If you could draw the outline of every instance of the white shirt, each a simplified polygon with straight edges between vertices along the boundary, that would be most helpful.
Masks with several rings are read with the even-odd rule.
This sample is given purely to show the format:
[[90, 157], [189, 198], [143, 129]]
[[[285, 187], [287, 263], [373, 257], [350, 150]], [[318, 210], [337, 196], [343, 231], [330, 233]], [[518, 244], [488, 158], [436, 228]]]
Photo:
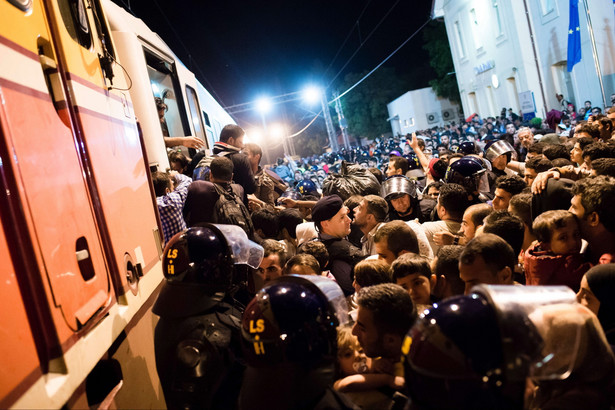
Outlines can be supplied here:
[[406, 223], [415, 233], [417, 237], [419, 248], [419, 254], [429, 259], [430, 260], [434, 258], [435, 254], [432, 250], [432, 248], [430, 245], [429, 238], [427, 237], [422, 225], [416, 220], [406, 221]]

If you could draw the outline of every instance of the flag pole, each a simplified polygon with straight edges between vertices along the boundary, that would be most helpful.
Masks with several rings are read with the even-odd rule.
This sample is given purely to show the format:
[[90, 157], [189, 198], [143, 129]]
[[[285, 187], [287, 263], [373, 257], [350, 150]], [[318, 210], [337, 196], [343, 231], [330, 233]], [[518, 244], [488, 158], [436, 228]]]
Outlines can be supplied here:
[[602, 99], [603, 103], [603, 108], [607, 107], [606, 101], [606, 97], [603, 82], [601, 69], [598, 57], [595, 39], [589, 10], [587, 0], [583, 0], [585, 10], [588, 23], [588, 28], [594, 61], [597, 74], [600, 86]]

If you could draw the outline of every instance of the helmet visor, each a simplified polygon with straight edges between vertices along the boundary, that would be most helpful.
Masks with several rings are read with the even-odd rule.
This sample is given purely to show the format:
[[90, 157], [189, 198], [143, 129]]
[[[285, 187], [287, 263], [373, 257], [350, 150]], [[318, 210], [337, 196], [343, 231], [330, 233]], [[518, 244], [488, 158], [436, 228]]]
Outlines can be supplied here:
[[485, 158], [492, 162], [498, 157], [505, 154], [510, 153], [511, 155], [511, 159], [516, 160], [517, 156], [516, 152], [512, 146], [508, 141], [500, 140], [493, 143], [485, 152]]
[[415, 182], [411, 181], [407, 177], [398, 175], [400, 176], [392, 176], [390, 177], [382, 183], [381, 192], [381, 196], [386, 199], [389, 199], [390, 196], [397, 194], [407, 194], [414, 198], [418, 197], [417, 196], [417, 192]]
[[[472, 293], [478, 293], [486, 297], [494, 305], [499, 319], [504, 353], [510, 370], [519, 360], [519, 341], [528, 339], [528, 328], [533, 337], [543, 339], [534, 355], [526, 357], [528, 361], [527, 365], [519, 368], [520, 373], [529, 371], [526, 376], [539, 380], [554, 380], [567, 378], [573, 370], [577, 359], [586, 322], [591, 319], [587, 310], [577, 303], [575, 293], [566, 286], [529, 286], [479, 285], [472, 289]], [[522, 321], [525, 326], [519, 326]]]
[[312, 275], [287, 275], [286, 278], [289, 279], [294, 277], [310, 281], [314, 285], [318, 288], [327, 299], [332, 307], [339, 322], [339, 326], [343, 326], [348, 324], [350, 319], [348, 312], [348, 307], [346, 299], [340, 287], [336, 282], [331, 280], [331, 279], [320, 276]]
[[231, 250], [233, 260], [234, 264], [245, 264], [255, 269], [259, 267], [264, 255], [264, 250], [261, 246], [250, 240], [248, 238], [244, 230], [238, 226], [232, 225], [214, 224], [224, 235]]

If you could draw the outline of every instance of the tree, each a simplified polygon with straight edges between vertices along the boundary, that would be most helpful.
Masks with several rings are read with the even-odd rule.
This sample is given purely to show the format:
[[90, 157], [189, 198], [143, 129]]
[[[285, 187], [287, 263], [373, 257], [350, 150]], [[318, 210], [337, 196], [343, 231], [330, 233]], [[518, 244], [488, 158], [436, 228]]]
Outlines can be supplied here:
[[[342, 98], [341, 102], [343, 110], [349, 126], [348, 130], [350, 135], [357, 137], [366, 137], [372, 139], [392, 130], [387, 120], [388, 116], [387, 104], [408, 90], [406, 82], [396, 74], [394, 68], [382, 67]], [[351, 73], [345, 76], [341, 90], [345, 90], [352, 86], [366, 75], [368, 71], [361, 73]], [[334, 122], [338, 123], [336, 115]]]
[[294, 138], [295, 149], [298, 155], [302, 157], [307, 157], [313, 155], [319, 155], [323, 153], [323, 148], [327, 143], [327, 137], [326, 130], [322, 131], [318, 130], [318, 131], [309, 132], [305, 132], [301, 134]]
[[442, 21], [432, 20], [425, 28], [423, 34], [424, 43], [423, 47], [429, 54], [430, 65], [434, 70], [436, 78], [428, 82], [438, 96], [449, 99], [454, 102], [460, 103], [460, 97], [450, 48], [444, 22]]

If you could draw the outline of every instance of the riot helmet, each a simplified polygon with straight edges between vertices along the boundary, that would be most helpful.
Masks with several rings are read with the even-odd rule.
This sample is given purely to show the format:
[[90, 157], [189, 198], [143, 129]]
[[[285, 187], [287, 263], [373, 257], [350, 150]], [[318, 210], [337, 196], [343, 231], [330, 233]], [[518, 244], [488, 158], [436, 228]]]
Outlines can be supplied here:
[[153, 308], [153, 312], [159, 315], [179, 317], [191, 315], [208, 309], [222, 300], [232, 284], [234, 264], [245, 264], [257, 269], [265, 253], [261, 246], [249, 240], [245, 232], [239, 226], [206, 224], [189, 228], [177, 234], [168, 241], [163, 254], [162, 267], [166, 281]]
[[282, 193], [279, 198], [289, 198], [293, 200], [301, 200], [303, 199], [302, 195], [298, 192], [294, 190], [290, 189], [288, 189]]
[[[412, 402], [423, 409], [523, 408], [526, 379], [530, 377], [536, 380], [560, 380], [568, 377], [575, 363], [581, 329], [573, 319], [564, 326], [555, 323], [559, 314], [574, 316], [579, 307], [571, 290], [563, 286], [553, 287], [534, 286], [530, 287], [480, 285], [473, 288], [471, 295], [452, 297], [426, 310], [410, 331], [404, 345], [406, 386]], [[567, 341], [560, 340], [565, 333]]]
[[381, 189], [381, 196], [385, 199], [393, 199], [400, 196], [400, 195], [407, 194], [414, 200], [417, 200], [418, 196], [416, 185], [416, 183], [405, 176], [401, 175], [393, 175], [385, 180], [382, 184]]
[[413, 153], [410, 153], [403, 155], [408, 161], [409, 171], [415, 170], [422, 170], [419, 160], [415, 154]]
[[515, 150], [509, 142], [504, 140], [498, 140], [496, 141], [487, 143], [484, 150], [486, 159], [493, 163], [496, 158], [502, 155], [507, 155], [507, 163], [511, 161], [512, 159], [517, 160], [517, 154]]
[[469, 195], [480, 191], [480, 186], [481, 178], [485, 173], [486, 171], [480, 160], [470, 156], [465, 156], [449, 165], [444, 179], [446, 183], [455, 183], [464, 187], [468, 191]]
[[476, 154], [476, 147], [474, 143], [475, 142], [473, 142], [467, 141], [463, 142], [459, 145], [459, 152], [460, 152], [465, 155]]
[[319, 195], [317, 189], [317, 188], [313, 181], [306, 179], [303, 180], [297, 184], [296, 189], [300, 194], [304, 196], [307, 195]]
[[342, 291], [338, 284], [326, 278], [314, 276], [287, 275], [274, 280], [261, 289], [245, 309], [242, 321], [242, 337], [244, 356], [249, 366], [256, 367], [269, 367], [284, 363], [293, 363], [300, 364], [307, 368], [315, 367], [324, 362], [334, 362], [337, 352], [337, 327], [348, 323], [349, 319], [347, 305]]

